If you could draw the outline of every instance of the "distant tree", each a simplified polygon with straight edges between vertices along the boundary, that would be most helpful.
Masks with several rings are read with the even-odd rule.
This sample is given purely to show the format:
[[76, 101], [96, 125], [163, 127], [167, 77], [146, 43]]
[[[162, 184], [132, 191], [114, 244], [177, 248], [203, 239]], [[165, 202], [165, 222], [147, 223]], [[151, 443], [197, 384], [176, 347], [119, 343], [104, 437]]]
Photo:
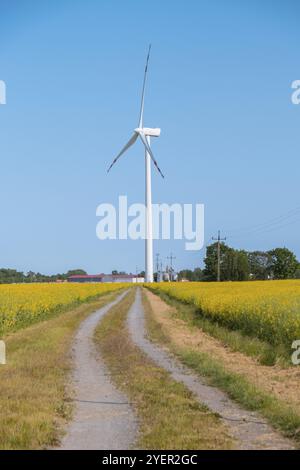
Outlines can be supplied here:
[[249, 280], [250, 270], [248, 259], [248, 255], [246, 251], [242, 250], [239, 250], [237, 254], [238, 259], [237, 266], [237, 278], [236, 280], [240, 281], [244, 281]]
[[[217, 250], [217, 243], [213, 243], [207, 247], [206, 254], [204, 261], [205, 267], [203, 271], [203, 280], [208, 281], [217, 281], [217, 265], [218, 261]], [[228, 251], [231, 250], [225, 243], [220, 243], [220, 256], [221, 276], [221, 280], [229, 280], [228, 269], [228, 256]]]
[[193, 274], [193, 280], [196, 281], [202, 281], [203, 279], [203, 272], [201, 268], [195, 268]]
[[189, 281], [193, 281], [194, 280], [193, 275], [194, 274], [192, 270], [188, 269], [183, 269], [185, 270], [181, 270], [178, 274], [178, 280], [181, 281], [183, 279], [185, 279]]
[[300, 264], [299, 262], [296, 270], [295, 275], [294, 277], [297, 279], [300, 279]]
[[259, 251], [252, 252], [248, 252], [248, 259], [250, 274], [252, 279], [257, 280], [263, 280], [268, 279], [271, 269], [271, 256], [269, 252]]
[[270, 268], [273, 275], [275, 279], [286, 279], [293, 278], [298, 268], [299, 264], [294, 253], [286, 248], [277, 248], [268, 252], [271, 258], [271, 264]]
[[223, 256], [221, 256], [221, 280], [224, 281], [230, 281], [235, 280], [237, 269], [237, 258], [235, 254], [235, 250], [233, 248], [227, 247], [223, 254]]
[[193, 281], [201, 281], [203, 278], [203, 273], [201, 269], [202, 268], [195, 268], [193, 271], [189, 269], [185, 269], [178, 272], [178, 281], [184, 280]]
[[231, 281], [244, 281], [249, 279], [249, 266], [247, 254], [244, 250], [234, 250], [233, 248], [229, 248], [225, 254], [223, 262], [221, 266], [221, 275], [223, 272], [223, 277], [220, 279]]
[[21, 283], [25, 281], [25, 277], [23, 272], [18, 272], [18, 271], [14, 269], [9, 269], [3, 268], [1, 269], [0, 270], [0, 282], [1, 284], [6, 283]]
[[[217, 279], [217, 243], [212, 243], [214, 244], [209, 245], [206, 250], [206, 256], [204, 259], [204, 267], [205, 265], [203, 272], [205, 281], [216, 281]], [[222, 242], [221, 248], [224, 252], [224, 245]]]
[[[220, 267], [221, 281], [241, 281], [249, 279], [249, 266], [247, 253], [242, 250], [236, 250], [228, 246], [224, 243], [221, 243], [220, 248]], [[217, 250], [217, 243], [214, 243], [207, 247], [206, 256], [204, 260], [205, 266], [202, 275], [202, 280], [211, 281], [217, 281], [217, 265], [218, 261]]]
[[44, 282], [55, 282], [58, 280], [66, 280], [70, 275], [77, 274], [86, 274], [86, 271], [82, 270], [83, 269], [69, 270], [66, 274], [45, 275], [38, 272], [37, 273], [30, 271], [25, 274], [12, 269], [6, 269], [2, 268], [0, 271], [0, 283], [21, 283]]
[[27, 272], [26, 276], [28, 280], [32, 281], [35, 280], [36, 276], [36, 274], [32, 271], [28, 271], [30, 272]]
[[81, 269], [75, 269], [71, 270], [68, 270], [66, 274], [64, 275], [67, 277], [74, 275], [85, 275], [88, 273], [85, 270]]

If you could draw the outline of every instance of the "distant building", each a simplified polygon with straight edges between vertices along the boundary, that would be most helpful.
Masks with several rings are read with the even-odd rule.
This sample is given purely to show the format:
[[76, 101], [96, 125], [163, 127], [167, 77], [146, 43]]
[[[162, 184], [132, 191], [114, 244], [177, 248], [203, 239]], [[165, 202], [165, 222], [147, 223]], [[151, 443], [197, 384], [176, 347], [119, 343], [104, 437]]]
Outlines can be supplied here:
[[144, 282], [144, 277], [139, 276], [131, 274], [118, 274], [114, 275], [110, 274], [104, 274], [102, 278], [102, 282], [116, 282], [118, 283], [123, 282], [142, 283]]
[[105, 274], [101, 274], [91, 275], [72, 275], [67, 278], [68, 282], [80, 282], [78, 283], [98, 282], [105, 283], [110, 282], [122, 283], [120, 282], [129, 283], [144, 283], [144, 277], [139, 276], [131, 274]]
[[81, 282], [79, 283], [88, 282], [102, 282], [103, 274], [98, 274], [100, 275], [72, 275], [67, 278], [68, 282]]

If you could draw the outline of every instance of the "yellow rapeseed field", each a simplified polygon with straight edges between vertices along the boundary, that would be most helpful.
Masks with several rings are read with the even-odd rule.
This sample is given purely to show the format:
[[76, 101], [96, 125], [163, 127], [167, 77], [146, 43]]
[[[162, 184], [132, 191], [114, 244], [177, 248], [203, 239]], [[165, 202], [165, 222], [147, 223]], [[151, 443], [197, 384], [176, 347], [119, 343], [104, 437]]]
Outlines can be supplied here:
[[206, 283], [202, 282], [194, 283], [162, 283], [150, 286], [154, 290], [160, 290], [177, 299], [195, 305], [203, 315], [231, 329], [239, 329], [247, 334], [267, 341], [274, 345], [283, 344], [290, 348], [293, 341], [300, 338], [300, 280], [286, 280], [282, 281], [269, 281]]
[[0, 285], [0, 336], [10, 331], [48, 317], [58, 311], [70, 306], [90, 300], [99, 296], [124, 287], [124, 284], [112, 283], [103, 284], [95, 283], [82, 284], [78, 283], [63, 283], [59, 284], [51, 283], [37, 284], [10, 284]]

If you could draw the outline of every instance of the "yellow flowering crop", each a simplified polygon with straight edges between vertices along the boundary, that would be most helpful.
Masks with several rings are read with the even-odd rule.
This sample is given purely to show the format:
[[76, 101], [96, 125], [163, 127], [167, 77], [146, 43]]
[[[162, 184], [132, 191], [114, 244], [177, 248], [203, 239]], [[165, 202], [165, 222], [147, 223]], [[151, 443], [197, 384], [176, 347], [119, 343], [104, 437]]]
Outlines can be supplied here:
[[124, 284], [114, 283], [89, 283], [85, 284], [75, 283], [46, 283], [41, 284], [36, 283], [34, 284], [6, 284], [0, 285], [0, 336], [10, 331], [22, 326], [26, 326], [34, 322], [48, 317], [52, 314], [66, 307], [74, 305], [97, 297], [125, 286]]
[[282, 281], [269, 281], [206, 283], [202, 282], [184, 283], [163, 283], [151, 285], [151, 289], [162, 291], [179, 300], [195, 305], [199, 309], [199, 313], [231, 329], [239, 329], [248, 335], [255, 336], [274, 344], [283, 344], [290, 348], [293, 341], [300, 338], [300, 280], [284, 280]]

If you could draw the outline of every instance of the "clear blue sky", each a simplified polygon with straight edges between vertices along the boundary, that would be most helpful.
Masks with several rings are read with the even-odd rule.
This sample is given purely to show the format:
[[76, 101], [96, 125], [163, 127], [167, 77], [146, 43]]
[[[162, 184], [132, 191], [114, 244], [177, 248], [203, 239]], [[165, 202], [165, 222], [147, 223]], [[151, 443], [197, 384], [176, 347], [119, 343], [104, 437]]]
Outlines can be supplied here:
[[[97, 205], [102, 202], [116, 202], [119, 194], [127, 194], [130, 202], [144, 201], [144, 164], [142, 147], [138, 145], [127, 154], [107, 177], [106, 170], [108, 164], [126, 141], [137, 122], [142, 76], [148, 42], [153, 45], [146, 102], [145, 125], [162, 127], [162, 135], [152, 146], [166, 177], [164, 181], [153, 172], [154, 202], [204, 203], [206, 208], [206, 244], [219, 228], [226, 234], [236, 234], [227, 242], [237, 248], [264, 249], [285, 245], [295, 251], [300, 259], [299, 217], [279, 219], [280, 224], [262, 226], [264, 230], [231, 231], [266, 223], [299, 206], [300, 143], [299, 139], [300, 107], [291, 103], [291, 82], [300, 78], [299, 46], [300, 42], [299, 18], [300, 6], [298, 1], [179, 0], [47, 0], [0, 0], [0, 78], [7, 84], [7, 106], [0, 106], [0, 205], [1, 209], [0, 266], [51, 273], [61, 272], [81, 266], [91, 273], [115, 269], [131, 271], [144, 266], [144, 246], [142, 241], [99, 241], [95, 234]], [[200, 266], [204, 252], [185, 252], [183, 242], [155, 242], [155, 249], [165, 258], [171, 250], [177, 255], [176, 268]]]

